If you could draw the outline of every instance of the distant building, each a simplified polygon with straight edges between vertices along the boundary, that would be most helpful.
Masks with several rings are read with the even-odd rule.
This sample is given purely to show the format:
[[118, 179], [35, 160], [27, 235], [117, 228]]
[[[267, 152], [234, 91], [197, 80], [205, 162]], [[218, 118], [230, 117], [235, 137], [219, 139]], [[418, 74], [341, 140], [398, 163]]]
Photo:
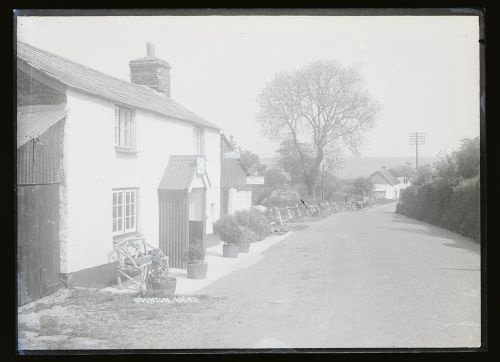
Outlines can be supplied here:
[[369, 178], [373, 185], [373, 189], [372, 194], [374, 198], [379, 199], [385, 198], [386, 199], [397, 200], [400, 196], [401, 190], [411, 186], [410, 177], [406, 176], [398, 176], [396, 177], [388, 171], [386, 167], [382, 167], [380, 170], [376, 171], [369, 176]]

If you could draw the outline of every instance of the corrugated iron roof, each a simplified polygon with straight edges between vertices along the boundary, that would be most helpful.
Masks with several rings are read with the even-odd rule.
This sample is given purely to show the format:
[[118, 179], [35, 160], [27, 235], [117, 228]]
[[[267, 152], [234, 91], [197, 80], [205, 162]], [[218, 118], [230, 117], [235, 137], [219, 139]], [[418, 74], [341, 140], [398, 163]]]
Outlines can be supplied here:
[[77, 89], [134, 107], [151, 111], [170, 117], [210, 128], [219, 129], [218, 127], [180, 105], [171, 99], [161, 95], [150, 88], [132, 83], [110, 76], [49, 52], [40, 49], [28, 44], [17, 41], [17, 56], [34, 68], [39, 70], [48, 76], [71, 88]]
[[188, 190], [194, 178], [196, 170], [196, 156], [171, 156], [160, 183], [159, 188], [161, 190]]
[[18, 107], [17, 118], [17, 149], [32, 139], [38, 137], [48, 129], [66, 116], [65, 104], [61, 104], [59, 105], [34, 105]]

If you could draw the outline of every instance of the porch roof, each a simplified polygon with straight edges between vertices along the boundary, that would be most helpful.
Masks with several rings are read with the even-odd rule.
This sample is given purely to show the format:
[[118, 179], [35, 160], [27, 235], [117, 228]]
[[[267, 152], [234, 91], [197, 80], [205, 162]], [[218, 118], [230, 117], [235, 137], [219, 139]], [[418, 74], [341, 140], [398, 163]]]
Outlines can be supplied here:
[[[184, 156], [171, 156], [168, 163], [159, 185], [159, 190], [180, 191], [190, 191], [194, 179], [196, 175], [197, 161], [197, 156], [193, 155], [188, 155]], [[205, 173], [202, 177], [205, 186], [209, 185], [210, 181]]]
[[59, 105], [34, 105], [18, 107], [17, 120], [17, 149], [32, 139], [38, 137], [55, 124], [66, 116], [65, 104], [61, 104]]

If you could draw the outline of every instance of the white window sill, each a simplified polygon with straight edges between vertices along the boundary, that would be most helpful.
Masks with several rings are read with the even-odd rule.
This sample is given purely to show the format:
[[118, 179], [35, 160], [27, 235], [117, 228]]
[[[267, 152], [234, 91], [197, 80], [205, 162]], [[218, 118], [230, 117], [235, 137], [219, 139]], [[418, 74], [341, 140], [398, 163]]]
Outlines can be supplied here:
[[134, 149], [123, 147], [115, 146], [115, 148], [116, 152], [130, 154], [135, 154], [138, 152]]
[[136, 236], [138, 237], [142, 235], [142, 234], [137, 231], [133, 231], [125, 234], [121, 234], [113, 235], [113, 243], [116, 243], [121, 241], [127, 238]]

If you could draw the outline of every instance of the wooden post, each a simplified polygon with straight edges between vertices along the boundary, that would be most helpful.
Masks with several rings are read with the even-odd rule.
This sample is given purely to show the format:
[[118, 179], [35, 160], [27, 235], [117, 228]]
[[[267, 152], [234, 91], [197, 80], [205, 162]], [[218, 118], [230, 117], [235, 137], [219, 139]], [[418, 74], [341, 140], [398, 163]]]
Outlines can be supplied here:
[[284, 226], [283, 218], [282, 218], [280, 210], [278, 207], [274, 207], [273, 209], [274, 213], [274, 217], [278, 226]]

